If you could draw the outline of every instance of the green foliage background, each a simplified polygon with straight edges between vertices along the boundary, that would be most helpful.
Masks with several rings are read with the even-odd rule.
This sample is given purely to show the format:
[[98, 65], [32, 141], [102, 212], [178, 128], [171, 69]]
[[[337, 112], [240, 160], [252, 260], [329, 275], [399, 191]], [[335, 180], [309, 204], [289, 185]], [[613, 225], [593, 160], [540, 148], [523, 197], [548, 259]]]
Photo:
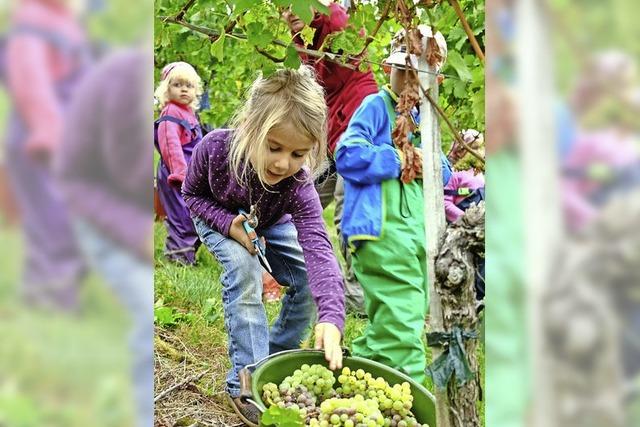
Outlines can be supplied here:
[[[177, 24], [163, 22], [163, 17], [176, 15], [188, 0], [156, 0], [155, 5], [155, 81], [158, 82], [160, 70], [167, 63], [180, 60], [192, 63], [206, 83], [210, 96], [211, 108], [200, 113], [202, 122], [214, 127], [225, 126], [242, 100], [245, 91], [260, 71], [268, 74], [280, 66], [298, 67], [297, 53], [290, 47], [291, 37], [288, 27], [280, 18], [282, 9], [289, 7], [308, 23], [312, 17], [308, 6], [313, 5], [320, 10], [325, 8], [316, 0], [199, 0], [185, 13], [185, 20], [192, 24], [208, 28], [220, 35], [233, 19], [238, 21], [233, 31], [212, 43], [209, 37]], [[420, 23], [430, 24], [443, 33], [448, 44], [448, 59], [442, 71], [446, 76], [440, 91], [440, 104], [458, 129], [475, 128], [484, 133], [484, 66], [475, 54], [452, 7], [445, 1], [430, 9], [428, 15], [424, 7], [415, 8], [415, 20]], [[332, 51], [353, 54], [360, 52], [365, 41], [357, 32], [363, 27], [368, 35], [372, 33], [388, 0], [366, 2], [354, 2], [349, 12], [352, 27], [330, 40]], [[401, 27], [394, 18], [393, 9], [368, 48], [368, 60], [372, 61], [371, 67], [379, 84], [384, 84], [387, 79], [379, 65], [389, 53], [388, 49], [392, 36]], [[466, 18], [484, 50], [484, 1], [460, 0]], [[453, 139], [449, 129], [442, 124], [443, 146], [447, 149]], [[284, 64], [278, 64], [257, 52], [256, 48], [263, 49], [271, 55], [284, 60]], [[284, 46], [274, 44], [274, 39], [283, 42]], [[308, 39], [309, 33], [302, 33], [303, 38]]]

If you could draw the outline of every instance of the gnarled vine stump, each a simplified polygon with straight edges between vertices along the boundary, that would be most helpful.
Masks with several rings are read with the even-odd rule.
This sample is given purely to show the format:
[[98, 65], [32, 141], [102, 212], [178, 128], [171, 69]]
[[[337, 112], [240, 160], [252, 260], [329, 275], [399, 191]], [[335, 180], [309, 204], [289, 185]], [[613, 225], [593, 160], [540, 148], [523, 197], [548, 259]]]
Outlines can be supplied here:
[[[484, 201], [477, 206], [472, 205], [457, 222], [448, 226], [435, 265], [436, 280], [435, 284], [436, 290], [440, 296], [443, 315], [445, 332], [451, 332], [458, 327], [464, 332], [476, 332], [478, 320], [476, 312], [475, 274], [474, 258], [478, 256], [484, 258], [485, 222], [484, 216], [485, 210]], [[477, 339], [463, 339], [463, 346], [473, 378], [459, 387], [456, 382], [455, 372], [447, 387], [451, 408], [452, 425], [471, 427], [481, 426], [476, 405], [479, 396], [478, 365], [476, 355]]]

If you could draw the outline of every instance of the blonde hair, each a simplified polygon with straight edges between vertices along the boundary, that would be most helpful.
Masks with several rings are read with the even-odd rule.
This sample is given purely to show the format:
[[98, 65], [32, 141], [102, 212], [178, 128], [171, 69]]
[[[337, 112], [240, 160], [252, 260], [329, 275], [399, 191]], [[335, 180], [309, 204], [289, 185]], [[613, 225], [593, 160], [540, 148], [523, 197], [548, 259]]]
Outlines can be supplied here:
[[195, 96], [193, 101], [188, 105], [194, 110], [198, 110], [200, 98], [203, 92], [203, 88], [202, 81], [194, 68], [189, 64], [181, 62], [176, 64], [173, 67], [161, 81], [154, 93], [154, 96], [158, 101], [160, 108], [163, 108], [169, 101], [169, 86], [172, 80], [176, 79], [188, 81], [195, 86]]
[[316, 143], [309, 152], [305, 162], [310, 171], [310, 178], [318, 177], [324, 170], [326, 165], [327, 135], [327, 108], [322, 87], [316, 82], [313, 70], [307, 66], [301, 66], [298, 70], [288, 69], [281, 69], [266, 78], [261, 75], [256, 79], [249, 90], [246, 102], [233, 118], [231, 127], [235, 128], [230, 146], [229, 162], [232, 173], [241, 185], [246, 185], [249, 169], [253, 160], [253, 167], [261, 183], [266, 182], [266, 157], [268, 150], [267, 133], [273, 128], [288, 122], [303, 135]]

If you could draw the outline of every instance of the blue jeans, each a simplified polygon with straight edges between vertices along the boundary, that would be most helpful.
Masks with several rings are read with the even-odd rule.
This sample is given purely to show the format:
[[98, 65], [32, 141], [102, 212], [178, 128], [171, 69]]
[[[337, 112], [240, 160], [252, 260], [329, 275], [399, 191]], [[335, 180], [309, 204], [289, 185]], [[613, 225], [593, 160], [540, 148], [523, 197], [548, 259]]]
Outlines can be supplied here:
[[257, 257], [249, 253], [246, 248], [231, 238], [226, 237], [212, 229], [198, 217], [194, 222], [201, 241], [222, 265], [223, 273], [220, 277], [226, 329], [228, 334], [228, 351], [231, 363], [231, 368], [227, 376], [227, 390], [232, 397], [238, 397], [240, 393], [238, 371], [247, 365], [252, 364], [273, 353], [289, 349], [299, 348], [301, 342], [309, 335], [311, 322], [316, 317], [316, 309], [309, 289], [305, 264], [302, 251], [297, 239], [297, 231], [291, 222], [275, 225], [260, 231], [267, 242], [266, 256], [273, 270], [272, 275], [280, 284], [288, 288], [282, 302], [282, 307], [278, 317], [270, 331], [262, 299], [262, 269]]

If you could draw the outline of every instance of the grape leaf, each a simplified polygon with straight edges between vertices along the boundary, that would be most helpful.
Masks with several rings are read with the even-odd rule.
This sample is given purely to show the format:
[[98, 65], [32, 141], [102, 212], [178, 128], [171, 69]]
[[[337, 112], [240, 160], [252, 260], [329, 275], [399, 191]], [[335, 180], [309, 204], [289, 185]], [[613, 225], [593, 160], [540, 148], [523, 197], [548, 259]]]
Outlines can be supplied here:
[[219, 62], [222, 62], [224, 57], [224, 44], [225, 34], [223, 33], [216, 41], [211, 44], [210, 49], [210, 54], [216, 58]]
[[255, 22], [247, 25], [247, 38], [250, 43], [261, 48], [267, 47], [273, 39], [273, 37], [264, 27], [262, 23]]
[[461, 99], [465, 99], [467, 96], [467, 88], [465, 82], [460, 80], [455, 79], [454, 82], [454, 89], [453, 93], [455, 97]]
[[265, 426], [288, 427], [303, 427], [304, 424], [300, 413], [290, 408], [281, 408], [277, 406], [272, 406], [264, 412], [261, 417], [261, 425]]
[[328, 16], [330, 12], [328, 6], [327, 6], [320, 1], [318, 0], [311, 0], [310, 2], [312, 7], [319, 12]]
[[254, 6], [258, 4], [260, 2], [257, 0], [233, 0], [233, 5], [234, 3], [235, 7], [234, 13], [238, 14], [245, 11], [249, 10]]
[[286, 53], [284, 64], [286, 67], [295, 69], [299, 68], [301, 62], [297, 51], [293, 45], [289, 45], [287, 48]]
[[313, 18], [313, 14], [310, 6], [308, 0], [293, 0], [291, 6], [292, 12], [308, 25], [310, 24]]
[[163, 47], [165, 47], [169, 46], [171, 42], [168, 31], [163, 31], [161, 35], [160, 41], [160, 45]]
[[315, 30], [308, 26], [305, 26], [303, 30], [300, 33], [300, 35], [306, 45], [310, 45], [313, 43], [313, 39], [315, 34]]
[[456, 51], [448, 51], [447, 61], [455, 70], [459, 77], [463, 80], [471, 80], [472, 78], [471, 74], [464, 60], [460, 54]]

